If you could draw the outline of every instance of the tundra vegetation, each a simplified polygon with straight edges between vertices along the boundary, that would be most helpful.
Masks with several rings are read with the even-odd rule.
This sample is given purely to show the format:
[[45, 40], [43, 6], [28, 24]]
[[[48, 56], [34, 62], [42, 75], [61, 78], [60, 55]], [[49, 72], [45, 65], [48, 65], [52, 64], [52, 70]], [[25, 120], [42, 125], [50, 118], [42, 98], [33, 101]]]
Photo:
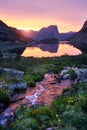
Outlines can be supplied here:
[[[2, 130], [44, 130], [48, 128], [52, 128], [54, 130], [86, 130], [87, 128], [87, 83], [81, 82], [80, 82], [67, 89], [65, 89], [63, 93], [60, 97], [58, 97], [52, 102], [51, 106], [48, 106], [44, 104], [41, 105], [28, 108], [22, 105], [18, 108], [16, 109], [15, 113], [15, 117], [13, 122], [9, 124], [5, 129], [1, 126], [0, 126]], [[67, 56], [48, 58], [36, 58], [30, 57], [28, 58], [16, 56], [13, 60], [13, 58], [8, 59], [10, 58], [3, 59], [5, 58], [0, 57], [0, 64], [1, 68], [13, 68], [19, 70], [24, 71], [24, 75], [20, 81], [25, 83], [30, 87], [35, 87], [35, 83], [38, 81], [42, 80], [43, 77], [45, 73], [47, 73], [51, 72], [57, 74], [65, 67], [69, 66], [70, 67], [75, 66], [73, 67], [83, 68], [87, 67], [87, 54], [81, 54], [83, 55], [75, 56]], [[9, 102], [9, 100], [11, 96], [7, 86], [4, 88], [0, 88], [0, 102], [2, 103], [6, 101]], [[10, 82], [14, 82], [17, 83], [18, 81], [17, 79], [8, 77], [0, 70], [0, 82], [7, 84]], [[70, 70], [68, 73], [70, 74], [72, 79], [73, 79], [77, 76], [76, 75], [74, 71]]]

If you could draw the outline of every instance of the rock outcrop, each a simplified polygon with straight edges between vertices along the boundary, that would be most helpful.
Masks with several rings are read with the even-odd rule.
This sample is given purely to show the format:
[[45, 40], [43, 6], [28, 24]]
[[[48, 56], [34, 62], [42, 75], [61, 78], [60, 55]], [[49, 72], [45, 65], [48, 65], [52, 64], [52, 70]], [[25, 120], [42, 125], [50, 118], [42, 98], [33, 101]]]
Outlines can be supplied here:
[[3, 88], [8, 88], [10, 92], [11, 95], [13, 95], [15, 91], [16, 89], [16, 91], [25, 90], [27, 89], [27, 84], [23, 82], [22, 81], [22, 80], [24, 73], [23, 71], [18, 70], [10, 68], [0, 68], [0, 72], [2, 72], [4, 76], [4, 79], [7, 81], [0, 82], [0, 89]]
[[86, 82], [87, 84], [87, 68], [83, 68], [85, 69], [81, 68], [80, 69], [77, 67], [66, 67], [65, 69], [64, 67], [64, 71], [63, 69], [60, 74], [59, 75], [59, 76], [56, 76], [57, 80], [60, 76], [61, 78], [60, 81], [61, 83], [61, 80], [68, 80], [66, 79], [75, 80], [75, 79], [79, 82]]
[[87, 53], [87, 21], [86, 21], [83, 26], [81, 30], [80, 31], [76, 33], [68, 39], [72, 45], [73, 45], [79, 49], [84, 53]]
[[2, 70], [4, 74], [5, 72], [5, 75], [10, 75], [10, 76], [15, 78], [19, 80], [21, 80], [24, 74], [24, 72], [22, 71], [17, 70], [10, 68], [0, 68], [0, 70]]

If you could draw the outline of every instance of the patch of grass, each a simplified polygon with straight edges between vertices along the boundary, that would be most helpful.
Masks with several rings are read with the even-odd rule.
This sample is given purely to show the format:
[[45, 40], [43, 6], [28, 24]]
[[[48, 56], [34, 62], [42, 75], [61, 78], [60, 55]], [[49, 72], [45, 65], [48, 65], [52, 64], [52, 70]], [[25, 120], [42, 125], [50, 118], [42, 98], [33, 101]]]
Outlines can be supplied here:
[[77, 75], [75, 71], [71, 69], [70, 70], [65, 73], [65, 74], [69, 74], [72, 81], [73, 80], [77, 78]]
[[12, 84], [15, 84], [19, 82], [19, 80], [18, 79], [14, 77], [8, 76], [6, 79], [6, 83], [10, 84], [8, 83]]
[[0, 88], [0, 101], [1, 103], [5, 103], [9, 101], [10, 97], [10, 91], [6, 88]]
[[36, 73], [26, 73], [23, 78], [23, 82], [27, 83], [29, 86], [34, 87], [36, 82], [41, 80], [43, 78], [43, 74], [40, 72]]

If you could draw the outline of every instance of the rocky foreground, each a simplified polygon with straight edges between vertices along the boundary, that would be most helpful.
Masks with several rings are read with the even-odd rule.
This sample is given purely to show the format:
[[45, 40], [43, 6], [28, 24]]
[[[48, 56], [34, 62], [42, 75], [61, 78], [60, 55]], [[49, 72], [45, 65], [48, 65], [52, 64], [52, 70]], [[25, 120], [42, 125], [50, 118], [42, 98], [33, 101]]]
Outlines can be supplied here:
[[[15, 111], [21, 104], [27, 107], [36, 106], [43, 104], [47, 105], [51, 105], [52, 101], [62, 94], [64, 89], [69, 88], [70, 88], [72, 84], [76, 84], [78, 82], [87, 82], [87, 69], [80, 69], [76, 68], [66, 67], [65, 69], [60, 72], [60, 74], [56, 75], [52, 73], [45, 74], [43, 80], [39, 82], [37, 82], [35, 88], [31, 88], [27, 86], [28, 85], [22, 82], [21, 81], [21, 80], [24, 74], [24, 72], [12, 69], [4, 68], [0, 69], [6, 74], [9, 74], [14, 77], [16, 77], [19, 81], [19, 83], [12, 83], [8, 84], [8, 87], [11, 94], [12, 95], [10, 99], [8, 108], [5, 109], [4, 112], [1, 113], [0, 118], [0, 124], [4, 126], [14, 119], [14, 113]], [[24, 94], [19, 94], [15, 93], [17, 89], [27, 90], [26, 91], [22, 93]], [[7, 84], [0, 83], [0, 88], [3, 88], [7, 86]], [[0, 103], [1, 111], [5, 105], [5, 104]], [[70, 72], [71, 71], [73, 72]]]
[[[84, 55], [76, 56], [66, 56], [50, 58], [23, 58], [25, 57], [4, 58], [0, 57], [0, 61], [1, 65], [0, 70], [0, 122], [1, 126], [0, 127], [4, 126], [5, 127], [1, 129], [7, 130], [8, 129], [14, 130], [17, 129], [22, 130], [26, 129], [31, 128], [31, 130], [38, 129], [38, 130], [45, 129], [59, 129], [61, 130], [63, 127], [76, 128], [76, 130], [79, 128], [85, 130], [86, 126], [86, 101], [87, 73], [87, 57], [84, 53]], [[66, 67], [69, 66], [71, 67]], [[83, 126], [82, 123], [84, 124]]]

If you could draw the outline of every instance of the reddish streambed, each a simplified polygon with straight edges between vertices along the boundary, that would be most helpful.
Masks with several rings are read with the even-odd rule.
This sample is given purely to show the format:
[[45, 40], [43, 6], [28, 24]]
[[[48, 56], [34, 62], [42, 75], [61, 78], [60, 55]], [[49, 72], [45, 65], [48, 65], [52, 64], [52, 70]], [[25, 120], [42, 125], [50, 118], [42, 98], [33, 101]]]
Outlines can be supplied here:
[[28, 88], [25, 93], [21, 94], [18, 94], [11, 98], [11, 102], [15, 102], [10, 105], [9, 106], [0, 116], [0, 124], [4, 126], [13, 119], [13, 116], [16, 109], [18, 107], [22, 104], [28, 107], [32, 106], [33, 105], [39, 105], [43, 103], [47, 105], [51, 105], [51, 103], [54, 99], [62, 94], [63, 90], [64, 89], [70, 87], [72, 83], [75, 83], [75, 81], [72, 81], [68, 79], [66, 80], [62, 80], [61, 83], [58, 83], [55, 77], [54, 78], [54, 74], [45, 74], [44, 78], [41, 82], [37, 82], [36, 85], [36, 87], [32, 88]]

